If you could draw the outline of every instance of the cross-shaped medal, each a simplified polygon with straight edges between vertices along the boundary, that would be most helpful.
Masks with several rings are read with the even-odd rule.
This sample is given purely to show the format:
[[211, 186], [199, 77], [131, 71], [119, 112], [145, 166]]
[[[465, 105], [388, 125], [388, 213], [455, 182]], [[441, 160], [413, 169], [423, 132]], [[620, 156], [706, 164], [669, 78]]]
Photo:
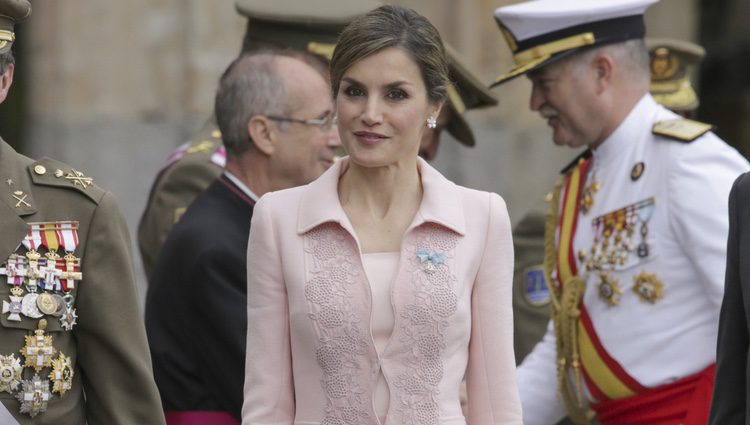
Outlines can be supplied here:
[[34, 417], [40, 413], [46, 411], [48, 402], [50, 398], [51, 394], [49, 390], [49, 381], [42, 381], [39, 375], [35, 375], [31, 380], [23, 380], [22, 382], [23, 390], [16, 395], [21, 404], [20, 408], [20, 412], [29, 414], [30, 417]]
[[7, 275], [7, 285], [19, 286], [22, 284], [27, 273], [25, 266], [25, 259], [17, 254], [11, 254], [6, 263], [5, 267], [0, 267], [0, 274]]
[[44, 284], [42, 285], [43, 289], [57, 291], [61, 290], [61, 284], [59, 278], [63, 271], [56, 269], [56, 260], [61, 258], [54, 252], [49, 252], [45, 255], [47, 258], [46, 265], [39, 268]]
[[4, 300], [2, 304], [2, 314], [8, 314], [8, 320], [13, 321], [22, 321], [20, 314], [22, 311], [23, 290], [19, 287], [15, 287], [11, 289], [11, 295], [9, 296], [10, 302]]
[[51, 366], [53, 357], [57, 350], [53, 347], [52, 336], [45, 336], [44, 332], [47, 322], [43, 318], [39, 323], [39, 329], [35, 331], [35, 336], [25, 336], [26, 345], [21, 349], [21, 353], [25, 356], [25, 367], [32, 367], [38, 372], [42, 369]]
[[59, 357], [53, 361], [52, 370], [48, 377], [53, 383], [52, 393], [57, 393], [62, 397], [65, 393], [72, 388], [72, 381], [74, 374], [71, 358], [63, 354], [65, 353], [60, 352]]
[[33, 250], [27, 252], [26, 256], [28, 259], [28, 267], [27, 272], [28, 282], [28, 286], [34, 290], [36, 289], [37, 285], [37, 280], [41, 278], [41, 275], [38, 264], [41, 255], [37, 252]]
[[76, 280], [82, 280], [82, 274], [80, 271], [76, 271], [76, 265], [80, 263], [80, 259], [76, 258], [73, 254], [67, 254], [64, 258], [66, 262], [66, 269], [60, 273], [59, 277], [63, 282], [63, 291], [69, 291], [74, 289]]

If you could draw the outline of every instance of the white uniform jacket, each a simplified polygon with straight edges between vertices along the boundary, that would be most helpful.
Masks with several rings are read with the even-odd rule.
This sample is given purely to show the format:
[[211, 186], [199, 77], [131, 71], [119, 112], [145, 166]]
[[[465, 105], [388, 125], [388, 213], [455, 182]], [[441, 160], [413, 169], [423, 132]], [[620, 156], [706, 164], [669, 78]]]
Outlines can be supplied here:
[[[578, 273], [587, 281], [583, 301], [602, 345], [630, 376], [649, 388], [659, 386], [698, 372], [715, 362], [718, 316], [722, 299], [728, 225], [727, 198], [733, 182], [739, 174], [750, 169], [748, 162], [734, 149], [710, 132], [689, 143], [670, 139], [652, 133], [653, 123], [679, 117], [655, 102], [650, 95], [645, 95], [615, 131], [595, 150], [587, 184], [593, 179], [601, 183], [591, 208], [586, 214], [579, 212], [574, 242], [576, 257], [581, 250], [588, 254], [593, 246], [601, 241], [601, 226], [595, 227], [597, 217], [653, 199], [653, 207], [631, 210], [630, 219], [635, 222], [634, 244], [648, 243], [648, 256], [640, 257], [635, 250], [606, 273], [619, 285], [620, 294], [619, 305], [609, 305], [599, 293], [600, 277], [596, 270], [587, 272], [584, 261], [577, 259]], [[564, 414], [563, 402], [557, 400], [555, 337], [551, 324], [544, 338], [519, 367], [518, 379], [525, 425], [545, 425], [556, 423]], [[642, 274], [653, 275], [663, 285], [661, 298], [652, 303], [643, 300], [634, 290], [634, 278]], [[640, 232], [642, 222], [647, 224], [645, 237]], [[642, 167], [642, 173], [633, 170]]]

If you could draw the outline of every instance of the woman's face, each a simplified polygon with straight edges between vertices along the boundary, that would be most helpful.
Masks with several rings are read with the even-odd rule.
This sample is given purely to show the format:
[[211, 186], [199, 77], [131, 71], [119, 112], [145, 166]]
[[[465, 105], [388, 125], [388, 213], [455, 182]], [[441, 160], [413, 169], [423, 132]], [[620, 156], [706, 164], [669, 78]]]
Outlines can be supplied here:
[[340, 137], [351, 161], [359, 165], [369, 167], [383, 167], [404, 161], [415, 161], [428, 116], [439, 115], [440, 106], [428, 102], [427, 91], [418, 64], [400, 48], [390, 47], [377, 52], [353, 64], [343, 75], [336, 98], [336, 107]]

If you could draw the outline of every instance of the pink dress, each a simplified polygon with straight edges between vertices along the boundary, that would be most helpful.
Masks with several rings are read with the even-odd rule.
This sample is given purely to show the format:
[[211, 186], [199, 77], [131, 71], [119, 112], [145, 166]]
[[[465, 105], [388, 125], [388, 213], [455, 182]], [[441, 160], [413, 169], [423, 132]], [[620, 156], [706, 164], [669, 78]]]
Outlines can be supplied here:
[[[363, 253], [363, 265], [372, 295], [372, 313], [371, 330], [377, 354], [380, 357], [384, 351], [393, 330], [395, 319], [390, 295], [392, 283], [396, 276], [398, 269], [400, 252]], [[381, 370], [378, 375], [377, 385], [374, 394], [374, 407], [381, 424], [385, 424], [385, 419], [389, 405], [390, 395], [385, 378]]]

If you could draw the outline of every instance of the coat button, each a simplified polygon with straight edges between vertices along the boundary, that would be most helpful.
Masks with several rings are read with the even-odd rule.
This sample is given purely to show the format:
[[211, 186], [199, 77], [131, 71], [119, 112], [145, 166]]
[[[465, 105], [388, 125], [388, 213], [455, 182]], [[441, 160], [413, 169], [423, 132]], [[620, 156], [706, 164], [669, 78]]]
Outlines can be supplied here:
[[44, 175], [46, 172], [46, 168], [42, 165], [38, 165], [34, 166], [34, 172], [39, 175]]

